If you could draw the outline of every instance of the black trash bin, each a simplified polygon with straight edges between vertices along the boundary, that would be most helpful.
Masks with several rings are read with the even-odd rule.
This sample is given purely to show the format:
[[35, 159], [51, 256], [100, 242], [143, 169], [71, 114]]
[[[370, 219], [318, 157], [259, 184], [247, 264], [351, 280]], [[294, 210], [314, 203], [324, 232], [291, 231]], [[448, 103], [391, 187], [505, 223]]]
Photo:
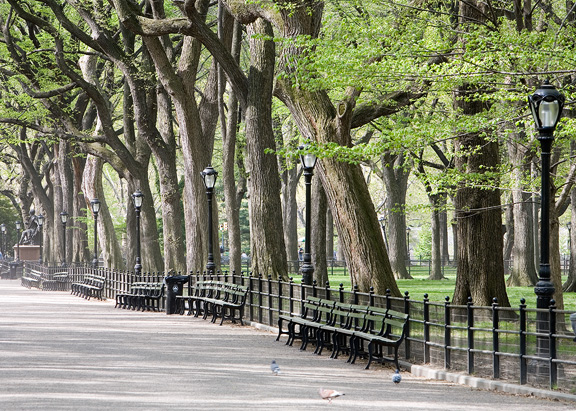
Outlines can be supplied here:
[[8, 276], [12, 279], [16, 279], [18, 278], [18, 274], [20, 263], [15, 261], [9, 263], [10, 271], [10, 276]]
[[176, 300], [176, 296], [181, 296], [183, 293], [183, 287], [189, 280], [189, 276], [181, 275], [177, 276], [167, 276], [164, 280], [166, 284], [166, 314], [175, 314], [177, 307]]

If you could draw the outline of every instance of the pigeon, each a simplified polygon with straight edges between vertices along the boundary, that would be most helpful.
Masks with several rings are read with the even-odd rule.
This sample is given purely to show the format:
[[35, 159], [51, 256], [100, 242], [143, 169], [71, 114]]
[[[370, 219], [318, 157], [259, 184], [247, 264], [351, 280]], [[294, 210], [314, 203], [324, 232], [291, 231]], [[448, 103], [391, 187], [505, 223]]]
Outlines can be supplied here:
[[280, 374], [280, 368], [274, 359], [272, 362], [270, 366], [271, 370], [272, 371], [274, 375], [276, 375]]
[[401, 382], [402, 378], [400, 374], [398, 369], [396, 369], [396, 370], [392, 377], [392, 381], [396, 384], [399, 384]]
[[331, 403], [333, 398], [337, 398], [337, 397], [345, 395], [344, 393], [335, 390], [327, 389], [320, 388], [319, 391], [320, 396], [324, 399], [328, 400], [329, 403]]

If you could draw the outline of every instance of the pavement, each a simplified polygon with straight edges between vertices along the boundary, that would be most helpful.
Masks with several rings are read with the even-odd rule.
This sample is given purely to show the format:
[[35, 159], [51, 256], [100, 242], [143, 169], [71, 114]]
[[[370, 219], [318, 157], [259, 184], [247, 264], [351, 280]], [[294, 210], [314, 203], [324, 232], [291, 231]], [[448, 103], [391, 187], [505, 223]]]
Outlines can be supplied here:
[[[332, 360], [325, 354], [321, 356], [284, 345], [285, 339], [276, 343], [274, 330], [226, 323], [222, 326], [195, 317], [115, 309], [113, 301], [85, 300], [65, 292], [29, 290], [21, 286], [18, 280], [0, 280], [0, 410], [309, 410], [332, 409], [357, 410], [492, 410], [523, 411], [527, 409], [550, 410], [576, 410], [576, 396], [530, 389], [512, 394], [501, 392], [508, 386], [519, 389], [523, 387], [470, 378], [458, 381], [456, 375], [416, 366], [409, 367], [412, 371], [403, 370], [401, 384], [392, 384], [393, 369], [376, 363], [367, 371], [362, 362], [352, 365], [342, 359]], [[329, 403], [318, 395], [319, 388], [335, 389], [346, 394]], [[275, 376], [269, 368], [274, 358], [279, 365], [282, 374]]]

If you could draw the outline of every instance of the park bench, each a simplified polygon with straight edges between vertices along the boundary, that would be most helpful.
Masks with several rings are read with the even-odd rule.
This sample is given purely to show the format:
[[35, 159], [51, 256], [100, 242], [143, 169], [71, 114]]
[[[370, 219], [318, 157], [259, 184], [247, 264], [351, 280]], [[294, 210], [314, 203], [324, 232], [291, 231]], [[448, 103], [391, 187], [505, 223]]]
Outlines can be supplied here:
[[[409, 318], [408, 314], [403, 313], [389, 309], [340, 303], [309, 296], [303, 306], [302, 315], [280, 315], [278, 322], [279, 333], [276, 338], [277, 342], [282, 334], [288, 334], [287, 345], [291, 345], [295, 339], [302, 339], [301, 349], [305, 350], [310, 341], [316, 344], [315, 354], [321, 354], [324, 347], [332, 346], [331, 358], [335, 358], [343, 351], [348, 351], [349, 355], [348, 362], [354, 363], [358, 356], [364, 356], [368, 358], [367, 370], [375, 359], [393, 362], [399, 369], [398, 358], [398, 351], [404, 339]], [[384, 354], [384, 347], [388, 348], [389, 352]]]
[[42, 289], [46, 291], [66, 291], [68, 287], [69, 281], [69, 277], [67, 272], [58, 272], [56, 273], [48, 274], [44, 274], [42, 278]]
[[135, 282], [131, 285], [129, 293], [116, 294], [116, 307], [127, 309], [147, 311], [159, 311], [161, 306], [161, 301], [164, 295], [165, 288], [165, 284], [161, 282]]
[[226, 318], [234, 323], [238, 320], [242, 326], [243, 324], [243, 313], [248, 291], [248, 287], [231, 283], [224, 283], [217, 298], [206, 298], [203, 300], [205, 307], [205, 317], [210, 314], [212, 315], [211, 322], [216, 322], [219, 317], [221, 319], [220, 324], [221, 326]]
[[188, 296], [177, 296], [177, 312], [183, 314], [188, 308], [188, 315], [193, 315], [197, 317], [201, 315], [205, 319], [211, 316], [211, 321], [215, 323], [219, 317], [221, 325], [225, 319], [231, 320], [233, 322], [239, 321], [243, 326], [243, 320], [244, 308], [248, 292], [248, 287], [236, 284], [219, 281], [210, 280], [206, 281], [197, 281]]
[[42, 283], [42, 274], [40, 271], [29, 269], [27, 269], [25, 273], [21, 278], [21, 285], [29, 289], [33, 287], [41, 289]]
[[106, 280], [104, 276], [93, 275], [91, 274], [86, 274], [81, 282], [71, 283], [71, 294], [79, 296], [89, 300], [92, 296], [101, 300], [103, 299], [102, 294], [105, 284]]

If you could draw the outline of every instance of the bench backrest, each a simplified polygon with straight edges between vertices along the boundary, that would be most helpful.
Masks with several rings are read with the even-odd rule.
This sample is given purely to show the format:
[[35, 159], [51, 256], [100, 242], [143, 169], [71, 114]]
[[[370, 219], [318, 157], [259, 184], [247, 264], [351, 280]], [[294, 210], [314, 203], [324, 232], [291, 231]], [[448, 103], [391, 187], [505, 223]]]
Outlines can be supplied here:
[[405, 336], [406, 331], [406, 327], [409, 319], [409, 314], [407, 314], [392, 310], [388, 310], [384, 323], [384, 336], [391, 339], [396, 338], [398, 342], [402, 341]]

